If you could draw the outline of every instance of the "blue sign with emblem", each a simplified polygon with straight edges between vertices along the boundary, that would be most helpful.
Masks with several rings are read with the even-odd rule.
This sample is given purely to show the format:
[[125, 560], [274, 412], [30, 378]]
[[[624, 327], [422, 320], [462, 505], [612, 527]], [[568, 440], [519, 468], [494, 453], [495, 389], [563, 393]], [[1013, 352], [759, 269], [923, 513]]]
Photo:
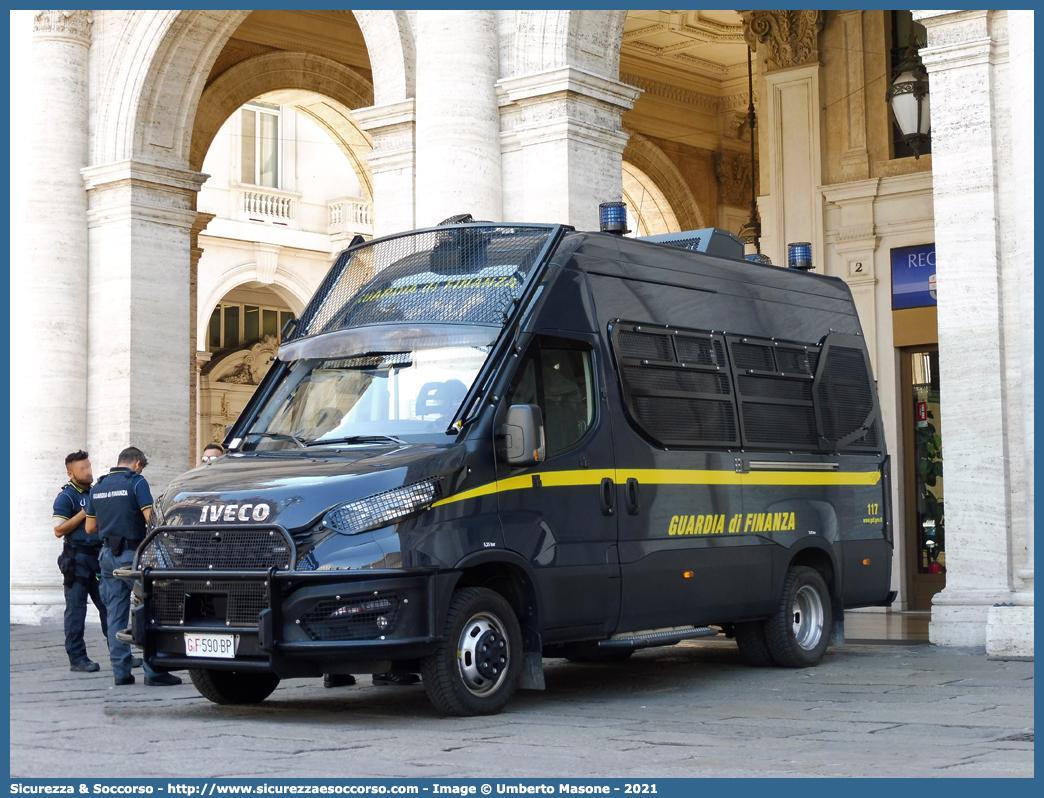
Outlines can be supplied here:
[[936, 260], [935, 243], [891, 249], [892, 310], [896, 310], [937, 305], [936, 292]]

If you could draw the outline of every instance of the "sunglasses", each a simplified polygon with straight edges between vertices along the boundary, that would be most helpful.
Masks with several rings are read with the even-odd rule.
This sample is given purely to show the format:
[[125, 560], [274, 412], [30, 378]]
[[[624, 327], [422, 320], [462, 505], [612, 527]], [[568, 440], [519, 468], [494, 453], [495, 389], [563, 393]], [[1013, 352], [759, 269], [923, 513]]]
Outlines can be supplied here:
[[207, 463], [216, 460], [221, 455], [202, 455], [202, 462]]

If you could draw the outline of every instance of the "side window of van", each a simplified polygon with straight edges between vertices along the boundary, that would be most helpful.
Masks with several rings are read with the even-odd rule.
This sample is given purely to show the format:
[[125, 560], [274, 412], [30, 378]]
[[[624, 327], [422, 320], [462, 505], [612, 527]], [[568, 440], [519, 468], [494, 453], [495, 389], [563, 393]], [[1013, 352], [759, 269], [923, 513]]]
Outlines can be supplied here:
[[571, 447], [583, 438], [594, 422], [595, 396], [591, 349], [585, 344], [567, 339], [540, 337], [529, 348], [513, 382], [509, 397], [509, 404], [535, 404], [540, 407], [544, 419], [547, 456], [552, 456]]

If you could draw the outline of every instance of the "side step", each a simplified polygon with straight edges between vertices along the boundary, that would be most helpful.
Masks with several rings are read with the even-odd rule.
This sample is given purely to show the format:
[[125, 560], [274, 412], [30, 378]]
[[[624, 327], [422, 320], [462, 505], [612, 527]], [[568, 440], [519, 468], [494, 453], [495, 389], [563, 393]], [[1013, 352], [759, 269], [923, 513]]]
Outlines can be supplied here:
[[668, 629], [631, 633], [616, 636], [598, 643], [599, 649], [638, 648], [672, 645], [683, 640], [715, 636], [720, 633], [720, 629], [709, 627], [678, 627]]

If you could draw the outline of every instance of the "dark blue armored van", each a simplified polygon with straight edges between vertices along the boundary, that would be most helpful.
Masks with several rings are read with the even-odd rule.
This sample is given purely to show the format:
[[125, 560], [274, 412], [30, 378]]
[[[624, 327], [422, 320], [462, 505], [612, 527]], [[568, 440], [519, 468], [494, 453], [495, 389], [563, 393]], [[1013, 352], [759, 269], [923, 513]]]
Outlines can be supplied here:
[[651, 242], [551, 225], [447, 224], [358, 244], [342, 253], [279, 351], [278, 358], [226, 439], [230, 454], [175, 479], [153, 512], [154, 526], [137, 552], [132, 575], [137, 579], [130, 637], [157, 671], [187, 669], [201, 694], [218, 703], [260, 702], [285, 678], [351, 673], [419, 672], [431, 701], [445, 714], [497, 713], [518, 687], [542, 687], [541, 657], [614, 660], [641, 648], [723, 633], [736, 639], [746, 662], [794, 667], [817, 664], [848, 608], [888, 603], [892, 549], [887, 460], [871, 368], [851, 294], [842, 280]]

